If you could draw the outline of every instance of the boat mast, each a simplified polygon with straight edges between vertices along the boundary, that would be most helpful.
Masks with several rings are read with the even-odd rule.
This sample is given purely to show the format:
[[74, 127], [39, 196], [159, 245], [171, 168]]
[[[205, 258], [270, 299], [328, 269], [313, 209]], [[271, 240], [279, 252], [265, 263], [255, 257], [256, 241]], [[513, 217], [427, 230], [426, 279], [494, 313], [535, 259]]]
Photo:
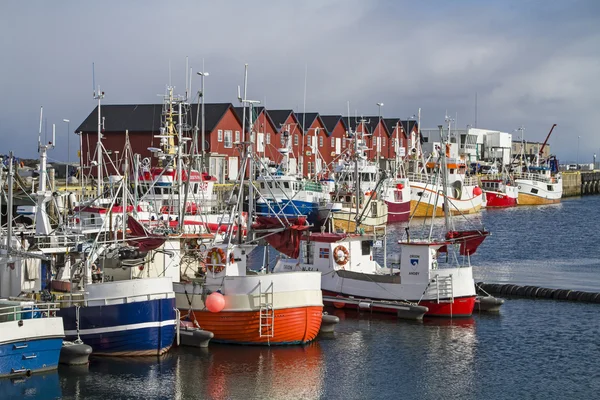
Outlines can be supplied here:
[[100, 86], [98, 86], [98, 90], [94, 91], [93, 95], [94, 99], [98, 100], [98, 111], [97, 134], [97, 146], [96, 150], [97, 158], [97, 195], [99, 199], [102, 193], [102, 135], [102, 124], [103, 126], [101, 115], [101, 101], [105, 96], [104, 92], [100, 91]]
[[[444, 138], [443, 131], [443, 125], [438, 126], [439, 129], [442, 147], [441, 151], [442, 153], [441, 162], [442, 184], [443, 201], [444, 209], [444, 217], [446, 229], [448, 232], [450, 229], [450, 221], [449, 217], [450, 211], [448, 197], [447, 170], [446, 147], [450, 145], [448, 144]], [[448, 117], [446, 120], [448, 125], [448, 140], [449, 136], [450, 128], [451, 121]]]
[[14, 175], [14, 171], [13, 166], [14, 160], [12, 151], [10, 151], [9, 156], [8, 179], [8, 188], [7, 211], [7, 248], [9, 256], [10, 254], [10, 250], [12, 247], [12, 232], [13, 210], [13, 189], [14, 181], [13, 183]]

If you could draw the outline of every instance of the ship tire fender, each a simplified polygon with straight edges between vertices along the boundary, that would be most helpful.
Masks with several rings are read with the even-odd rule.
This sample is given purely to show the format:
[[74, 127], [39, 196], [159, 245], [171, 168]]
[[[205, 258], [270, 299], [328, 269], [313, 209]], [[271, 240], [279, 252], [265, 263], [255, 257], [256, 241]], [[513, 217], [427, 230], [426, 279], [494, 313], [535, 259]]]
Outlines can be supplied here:
[[[338, 246], [334, 248], [333, 253], [334, 260], [337, 265], [342, 267], [349, 262], [349, 252], [348, 250], [345, 246], [339, 245]], [[342, 254], [342, 256], [340, 256], [340, 251]]]

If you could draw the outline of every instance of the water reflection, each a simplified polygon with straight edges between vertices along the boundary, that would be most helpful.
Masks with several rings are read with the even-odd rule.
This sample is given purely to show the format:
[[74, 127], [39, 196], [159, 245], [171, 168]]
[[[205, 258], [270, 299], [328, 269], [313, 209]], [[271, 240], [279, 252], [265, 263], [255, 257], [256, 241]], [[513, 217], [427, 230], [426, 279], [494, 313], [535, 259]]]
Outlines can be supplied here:
[[260, 347], [212, 345], [207, 349], [177, 348], [178, 357], [175, 368], [175, 376], [176, 398], [182, 399], [201, 398], [217, 399], [238, 398], [284, 399], [317, 398], [322, 394], [325, 369], [321, 347], [318, 342], [303, 346], [277, 347]]
[[0, 398], [5, 399], [36, 399], [40, 398], [49, 399], [58, 399], [62, 398], [62, 394], [57, 371], [52, 371], [47, 373], [35, 374], [30, 377], [6, 378], [0, 378]]
[[128, 358], [98, 357], [92, 358], [88, 368], [84, 367], [60, 367], [59, 372], [64, 396], [73, 399], [108, 399], [133, 398], [172, 399], [174, 391], [172, 372], [175, 359], [171, 352], [161, 357], [132, 357]]

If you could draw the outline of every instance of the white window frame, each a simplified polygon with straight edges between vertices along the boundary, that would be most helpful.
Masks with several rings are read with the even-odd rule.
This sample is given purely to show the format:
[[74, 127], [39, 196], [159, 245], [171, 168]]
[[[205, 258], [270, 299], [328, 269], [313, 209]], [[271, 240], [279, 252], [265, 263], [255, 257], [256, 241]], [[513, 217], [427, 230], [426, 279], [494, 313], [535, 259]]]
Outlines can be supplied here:
[[331, 147], [334, 148], [335, 148], [335, 137], [333, 136], [331, 136]]
[[312, 137], [311, 135], [307, 135], [307, 144], [306, 142], [307, 146], [311, 147], [312, 145]]
[[227, 148], [232, 148], [233, 146], [232, 141], [233, 131], [231, 130], [225, 130], [224, 133], [224, 147]]
[[346, 137], [342, 138], [342, 147], [345, 148], [346, 148], [346, 138], [344, 138]]
[[270, 145], [271, 141], [270, 142], [271, 135], [268, 131], [266, 134], [266, 144]]
[[324, 141], [324, 140], [323, 136], [319, 136], [319, 147], [323, 147]]
[[298, 138], [298, 134], [294, 134], [294, 145], [297, 146], [299, 142]]
[[235, 142], [238, 142], [239, 144], [240, 140], [240, 131], [235, 131]]
[[285, 137], [283, 133], [280, 133], [280, 142], [281, 146], [284, 146], [285, 144]]
[[218, 130], [217, 135], [217, 141], [219, 142], [223, 142], [223, 130]]

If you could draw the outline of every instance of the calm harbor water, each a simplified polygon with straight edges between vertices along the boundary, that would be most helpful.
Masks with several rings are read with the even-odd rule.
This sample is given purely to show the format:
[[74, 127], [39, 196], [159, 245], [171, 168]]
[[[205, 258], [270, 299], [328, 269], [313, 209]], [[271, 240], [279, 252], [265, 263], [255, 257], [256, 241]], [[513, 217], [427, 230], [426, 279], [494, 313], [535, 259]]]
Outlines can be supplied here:
[[[0, 398], [135, 399], [474, 399], [558, 398], [585, 399], [597, 398], [600, 391], [600, 368], [596, 365], [600, 352], [600, 305], [542, 300], [508, 299], [499, 315], [477, 315], [469, 319], [449, 320], [427, 319], [422, 322], [400, 321], [393, 317], [329, 309], [342, 319], [334, 335], [322, 337], [309, 346], [273, 348], [212, 345], [207, 349], [177, 348], [162, 358], [124, 359], [94, 358], [89, 366], [81, 369], [63, 368], [56, 372], [19, 380], [0, 380]], [[492, 233], [472, 260], [477, 280], [595, 291], [600, 291], [600, 247], [597, 242], [600, 222], [600, 196], [564, 200], [560, 205], [502, 210], [485, 210], [479, 217], [469, 218], [469, 223], [483, 223]], [[405, 226], [393, 226], [388, 229], [391, 237], [401, 237]]]

